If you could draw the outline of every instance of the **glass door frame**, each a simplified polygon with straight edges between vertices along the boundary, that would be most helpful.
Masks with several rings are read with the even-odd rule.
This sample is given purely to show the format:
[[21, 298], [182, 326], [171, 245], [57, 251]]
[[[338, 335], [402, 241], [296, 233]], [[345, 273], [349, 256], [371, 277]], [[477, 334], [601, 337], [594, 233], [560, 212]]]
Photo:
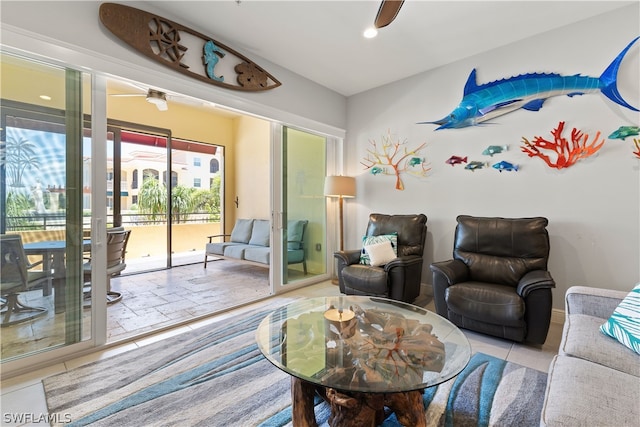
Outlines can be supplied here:
[[[172, 160], [172, 133], [170, 129], [159, 128], [125, 121], [108, 119], [107, 122], [107, 131], [113, 134], [113, 168], [114, 172], [113, 187], [114, 206], [113, 211], [113, 225], [118, 226], [122, 225], [120, 196], [122, 148], [121, 131], [128, 131], [151, 135], [166, 139], [166, 148], [165, 152], [166, 158], [165, 169], [167, 172], [167, 197], [165, 201], [166, 213], [165, 211], [164, 218], [167, 225], [166, 230], [165, 263], [164, 267], [151, 268], [145, 271], [168, 269], [172, 268], [172, 256], [171, 258], [172, 238], [171, 204], [172, 190], [171, 182]], [[140, 186], [144, 181], [144, 176], [139, 177]], [[117, 190], [118, 196], [115, 196]]]
[[[67, 127], [67, 137], [72, 132], [70, 139], [80, 145], [66, 149], [65, 158], [67, 175], [65, 187], [75, 188], [76, 192], [67, 197], [65, 234], [67, 243], [71, 245], [67, 249], [68, 279], [76, 288], [82, 279], [82, 243], [82, 214], [83, 164], [82, 139], [84, 131], [88, 128], [91, 132], [92, 159], [100, 158], [98, 147], [103, 146], [106, 133], [100, 133], [101, 126], [106, 125], [106, 102], [105, 79], [83, 70], [48, 59], [37, 59], [33, 56], [3, 48], [2, 54], [16, 57], [28, 63], [40, 63], [47, 67], [58, 68], [64, 70], [64, 106], [63, 117]], [[45, 348], [2, 363], [3, 374], [11, 375], [30, 372], [41, 366], [48, 366], [58, 360], [68, 360], [69, 356], [89, 351], [105, 342], [106, 336], [106, 297], [103, 304], [92, 304], [90, 336], [83, 340], [76, 324], [67, 331], [64, 343]], [[93, 284], [93, 296], [106, 295], [106, 249], [98, 237], [92, 240], [92, 256], [99, 260], [104, 258], [103, 262], [92, 263], [92, 275], [97, 278]], [[82, 325], [82, 295], [67, 295], [67, 301], [78, 307], [66, 307], [65, 324], [71, 321], [76, 322], [72, 317], [80, 315], [79, 325]], [[92, 206], [92, 233], [98, 233], [98, 226], [104, 218], [100, 217], [101, 205]], [[106, 166], [101, 169], [99, 161], [91, 171], [93, 183], [104, 182]], [[101, 189], [91, 186], [93, 194]], [[86, 100], [90, 100], [90, 108], [85, 104]], [[89, 114], [83, 114], [88, 108]], [[69, 222], [70, 217], [75, 222]], [[88, 88], [88, 93], [83, 93]]]
[[[285, 283], [284, 271], [287, 267], [284, 263], [284, 252], [286, 248], [285, 225], [288, 218], [287, 212], [286, 173], [287, 168], [285, 155], [286, 151], [286, 141], [285, 134], [286, 128], [326, 138], [326, 168], [325, 175], [331, 173], [339, 154], [342, 140], [336, 137], [315, 132], [293, 126], [271, 121], [271, 165], [272, 171], [270, 180], [271, 196], [271, 212], [272, 219], [270, 280], [272, 292], [275, 295], [301, 288], [320, 281], [331, 279], [333, 253], [335, 249], [336, 240], [332, 237], [332, 233], [327, 231], [325, 241], [320, 243], [325, 247], [325, 273], [304, 278], [291, 283]], [[325, 230], [336, 230], [335, 225], [332, 220], [331, 212], [325, 198], [326, 223]]]

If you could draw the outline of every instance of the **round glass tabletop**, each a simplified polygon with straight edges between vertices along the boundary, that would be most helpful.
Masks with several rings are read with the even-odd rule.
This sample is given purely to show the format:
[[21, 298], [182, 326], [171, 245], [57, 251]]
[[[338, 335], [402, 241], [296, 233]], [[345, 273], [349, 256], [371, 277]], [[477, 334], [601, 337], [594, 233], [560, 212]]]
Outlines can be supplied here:
[[279, 308], [263, 319], [256, 332], [257, 343], [264, 356], [277, 367], [298, 378], [322, 386], [341, 390], [371, 393], [383, 392], [388, 393], [413, 391], [433, 386], [453, 378], [466, 366], [470, 358], [471, 350], [468, 340], [458, 328], [446, 319], [432, 312], [416, 306], [384, 298], [360, 296], [339, 296], [302, 299]]

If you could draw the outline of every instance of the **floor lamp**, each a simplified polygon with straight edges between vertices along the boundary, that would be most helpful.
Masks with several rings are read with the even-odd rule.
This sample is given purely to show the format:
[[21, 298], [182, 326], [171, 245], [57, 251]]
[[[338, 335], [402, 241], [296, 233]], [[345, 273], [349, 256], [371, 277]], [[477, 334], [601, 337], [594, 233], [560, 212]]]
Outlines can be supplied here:
[[[328, 176], [325, 178], [324, 191], [324, 195], [327, 197], [339, 197], [339, 247], [340, 251], [344, 251], [344, 238], [343, 215], [343, 198], [353, 198], [356, 194], [355, 178], [346, 176]], [[337, 278], [332, 278], [333, 284], [337, 283]]]

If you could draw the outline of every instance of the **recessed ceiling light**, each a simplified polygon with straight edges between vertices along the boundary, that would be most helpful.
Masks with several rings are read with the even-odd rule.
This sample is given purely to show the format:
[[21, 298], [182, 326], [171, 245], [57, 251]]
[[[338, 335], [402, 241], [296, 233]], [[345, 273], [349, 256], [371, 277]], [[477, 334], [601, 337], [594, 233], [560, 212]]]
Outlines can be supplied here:
[[377, 29], [371, 27], [369, 28], [368, 28], [364, 31], [363, 36], [366, 38], [372, 38], [376, 37], [378, 33]]
[[50, 96], [46, 95], [40, 95], [39, 98], [43, 100], [50, 101], [51, 101], [52, 98]]

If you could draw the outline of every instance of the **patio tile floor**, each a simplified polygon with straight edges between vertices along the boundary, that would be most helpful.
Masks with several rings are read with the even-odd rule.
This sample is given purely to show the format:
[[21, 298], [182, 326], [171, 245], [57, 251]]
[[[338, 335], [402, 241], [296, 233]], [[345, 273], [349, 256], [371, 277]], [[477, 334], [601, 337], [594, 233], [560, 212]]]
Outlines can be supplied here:
[[[172, 269], [118, 276], [112, 279], [112, 289], [123, 294], [122, 300], [107, 307], [107, 342], [114, 342], [176, 324], [192, 320], [202, 316], [270, 296], [268, 269], [226, 260], [210, 262], [206, 270], [201, 263], [176, 267]], [[54, 314], [53, 295], [44, 297], [41, 290], [20, 293], [20, 299], [29, 305], [47, 307], [48, 314], [34, 320], [2, 328], [1, 353], [3, 359], [64, 343], [65, 313]], [[90, 333], [90, 310], [85, 309], [83, 315], [83, 336], [87, 337]]]

